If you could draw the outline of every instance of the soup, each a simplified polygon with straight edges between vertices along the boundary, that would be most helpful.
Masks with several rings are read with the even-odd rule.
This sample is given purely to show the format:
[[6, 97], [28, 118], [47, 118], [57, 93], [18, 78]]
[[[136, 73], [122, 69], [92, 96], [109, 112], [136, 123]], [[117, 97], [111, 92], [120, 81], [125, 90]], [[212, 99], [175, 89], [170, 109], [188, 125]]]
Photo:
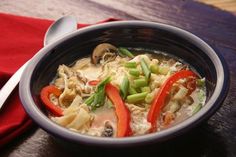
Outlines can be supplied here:
[[56, 123], [64, 127], [82, 134], [105, 137], [122, 137], [142, 135], [166, 129], [185, 120], [198, 112], [205, 103], [206, 95], [205, 78], [200, 77], [190, 66], [173, 57], [160, 54], [141, 52], [135, 54], [126, 48], [120, 47], [118, 48], [108, 43], [103, 43], [95, 47], [91, 56], [86, 58], [78, 59], [72, 66], [60, 65], [57, 70], [57, 75], [53, 81], [49, 85], [42, 88], [40, 95], [42, 101], [48, 111], [49, 118]]

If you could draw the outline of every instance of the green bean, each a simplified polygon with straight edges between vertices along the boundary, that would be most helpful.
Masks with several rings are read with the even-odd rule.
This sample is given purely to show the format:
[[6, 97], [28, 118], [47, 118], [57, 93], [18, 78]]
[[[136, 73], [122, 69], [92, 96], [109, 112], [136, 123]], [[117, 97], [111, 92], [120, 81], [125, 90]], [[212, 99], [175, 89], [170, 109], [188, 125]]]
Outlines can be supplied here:
[[122, 47], [118, 48], [118, 49], [121, 54], [122, 54], [127, 56], [131, 58], [134, 58], [134, 55], [128, 50], [125, 48]]
[[143, 72], [144, 73], [147, 80], [149, 80], [151, 74], [150, 69], [149, 69], [147, 64], [143, 58], [141, 60], [141, 65]]
[[138, 77], [140, 74], [139, 70], [135, 69], [130, 69], [129, 72], [129, 74], [133, 76]]
[[126, 62], [125, 65], [125, 67], [130, 68], [136, 68], [137, 67], [137, 63], [135, 62]]
[[123, 80], [120, 87], [120, 91], [123, 98], [124, 100], [126, 98], [128, 91], [129, 85], [129, 81], [126, 75], [123, 79]]
[[148, 86], [144, 86], [146, 87], [141, 87], [141, 91], [143, 92], [147, 92], [150, 93], [151, 91], [150, 87]]
[[146, 92], [142, 92], [144, 93], [139, 93], [127, 96], [127, 102], [130, 103], [136, 103], [144, 100], [148, 93]]
[[130, 84], [129, 86], [128, 93], [132, 95], [132, 94], [136, 94], [137, 92]]
[[85, 100], [84, 103], [88, 105], [91, 105], [92, 104], [94, 100], [95, 94], [92, 95]]
[[137, 79], [133, 81], [134, 83], [134, 87], [137, 88], [147, 86], [148, 84], [147, 80], [144, 78], [139, 78], [141, 79]]
[[158, 65], [154, 64], [153, 63], [150, 67], [150, 71], [153, 73], [158, 74], [159, 70], [159, 69]]

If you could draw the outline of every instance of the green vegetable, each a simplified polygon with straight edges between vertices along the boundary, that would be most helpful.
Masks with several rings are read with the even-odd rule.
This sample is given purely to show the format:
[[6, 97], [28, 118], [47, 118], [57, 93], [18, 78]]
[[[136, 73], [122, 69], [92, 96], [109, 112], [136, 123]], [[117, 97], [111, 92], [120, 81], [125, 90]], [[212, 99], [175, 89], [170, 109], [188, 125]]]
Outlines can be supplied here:
[[200, 104], [195, 105], [195, 107], [192, 114], [194, 115], [195, 114], [202, 108], [202, 103], [198, 103]]
[[151, 91], [150, 87], [148, 86], [144, 86], [146, 87], [141, 87], [141, 91], [143, 92], [147, 92], [150, 93]]
[[120, 53], [129, 57], [132, 58], [135, 56], [128, 50], [125, 48], [122, 47], [118, 48], [118, 49]]
[[127, 95], [129, 86], [129, 81], [127, 77], [128, 76], [124, 76], [123, 80], [120, 87], [120, 92], [123, 99], [125, 99]]
[[160, 66], [158, 69], [159, 73], [163, 75], [165, 75], [169, 72], [170, 68], [169, 66]]
[[125, 67], [130, 68], [136, 68], [137, 67], [137, 63], [135, 62], [126, 62], [125, 65]]
[[147, 96], [145, 98], [145, 102], [149, 104], [150, 103], [151, 103], [154, 98], [154, 94], [152, 93], [151, 93], [147, 94]]
[[141, 74], [140, 73], [137, 69], [130, 69], [129, 72], [130, 75], [137, 77]]
[[141, 67], [143, 71], [143, 73], [144, 73], [147, 80], [149, 80], [151, 73], [150, 69], [149, 69], [147, 64], [143, 58], [141, 60]]
[[139, 78], [141, 79], [137, 79], [133, 81], [134, 83], [134, 87], [137, 88], [147, 86], [148, 84], [147, 80], [144, 78]]
[[158, 65], [154, 64], [153, 63], [150, 67], [150, 71], [153, 73], [158, 74], [159, 70], [159, 69]]
[[127, 56], [125, 55], [119, 51], [118, 50], [118, 55], [124, 58], [125, 57]]
[[203, 90], [199, 90], [199, 93], [198, 91], [197, 96], [200, 102], [203, 102], [205, 98], [205, 92]]
[[105, 85], [111, 81], [111, 77], [107, 77], [107, 78], [100, 82], [97, 86], [97, 90], [96, 91], [104, 90]]
[[202, 87], [205, 85], [205, 78], [201, 78], [203, 79], [197, 79], [196, 82], [197, 86]]
[[104, 105], [105, 99], [106, 98], [105, 93], [105, 85], [111, 81], [111, 79], [112, 78], [108, 77], [105, 79], [97, 85], [97, 87], [95, 93], [88, 98], [86, 99], [84, 103], [88, 105], [89, 106], [91, 106], [92, 110], [94, 110]]
[[94, 94], [94, 99], [92, 103], [90, 105], [93, 111], [94, 110], [95, 110], [100, 107], [104, 105], [105, 97], [105, 90], [102, 90], [98, 91], [98, 92]]
[[132, 95], [132, 94], [136, 94], [137, 92], [130, 84], [129, 86], [128, 93]]
[[127, 102], [130, 103], [136, 103], [144, 100], [148, 93], [146, 92], [142, 92], [144, 93], [139, 93], [127, 96]]
[[88, 105], [91, 105], [94, 100], [95, 94], [92, 95], [85, 100], [84, 103]]

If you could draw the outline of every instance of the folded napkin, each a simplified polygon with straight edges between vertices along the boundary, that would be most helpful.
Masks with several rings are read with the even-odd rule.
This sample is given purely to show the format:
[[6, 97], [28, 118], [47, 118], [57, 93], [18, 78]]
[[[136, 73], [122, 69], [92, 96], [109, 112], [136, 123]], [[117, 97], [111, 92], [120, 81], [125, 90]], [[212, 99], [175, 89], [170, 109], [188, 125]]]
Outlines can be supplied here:
[[[0, 88], [4, 85], [9, 78], [29, 59], [39, 50], [43, 47], [43, 42], [44, 36], [48, 28], [52, 22], [49, 20], [32, 18], [0, 13], [0, 28], [1, 32], [0, 45]], [[8, 99], [0, 111], [0, 147], [14, 139], [23, 133], [32, 126], [33, 122], [32, 121], [25, 112], [20, 101], [17, 87]], [[99, 23], [108, 22], [118, 20], [113, 18], [110, 18], [103, 21], [97, 22]], [[91, 24], [78, 24], [78, 29], [89, 25]]]

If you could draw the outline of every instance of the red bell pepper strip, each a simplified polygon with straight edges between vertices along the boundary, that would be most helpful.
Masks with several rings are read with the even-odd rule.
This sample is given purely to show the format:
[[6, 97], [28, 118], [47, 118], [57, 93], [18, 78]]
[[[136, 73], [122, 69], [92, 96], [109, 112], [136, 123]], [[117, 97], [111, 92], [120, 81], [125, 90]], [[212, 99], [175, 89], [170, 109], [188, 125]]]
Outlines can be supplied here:
[[90, 80], [92, 81], [88, 81], [88, 84], [91, 86], [95, 86], [101, 81], [97, 80]]
[[54, 114], [56, 116], [62, 116], [63, 114], [63, 110], [59, 107], [52, 103], [49, 98], [50, 94], [54, 94], [57, 97], [59, 97], [61, 94], [62, 93], [60, 89], [59, 90], [56, 86], [50, 85], [45, 87], [41, 90], [40, 95], [40, 97], [42, 101], [48, 110]]
[[109, 83], [108, 83], [105, 88], [106, 95], [107, 95], [110, 100], [111, 100], [115, 107], [116, 113], [118, 119], [117, 128], [117, 137], [124, 137], [132, 135], [132, 131], [130, 127], [130, 119], [131, 119], [129, 110], [128, 109], [125, 105], [119, 93], [119, 91], [116, 87]]
[[161, 110], [164, 105], [165, 101], [166, 98], [170, 91], [173, 84], [180, 79], [191, 77], [197, 77], [197, 75], [193, 72], [189, 70], [182, 70], [178, 72], [177, 72], [169, 77], [164, 83], [159, 90], [155, 98], [152, 103], [149, 111], [147, 117], [147, 121], [151, 123], [151, 127], [150, 132], [152, 132], [156, 131], [157, 127], [157, 120], [160, 115]]

